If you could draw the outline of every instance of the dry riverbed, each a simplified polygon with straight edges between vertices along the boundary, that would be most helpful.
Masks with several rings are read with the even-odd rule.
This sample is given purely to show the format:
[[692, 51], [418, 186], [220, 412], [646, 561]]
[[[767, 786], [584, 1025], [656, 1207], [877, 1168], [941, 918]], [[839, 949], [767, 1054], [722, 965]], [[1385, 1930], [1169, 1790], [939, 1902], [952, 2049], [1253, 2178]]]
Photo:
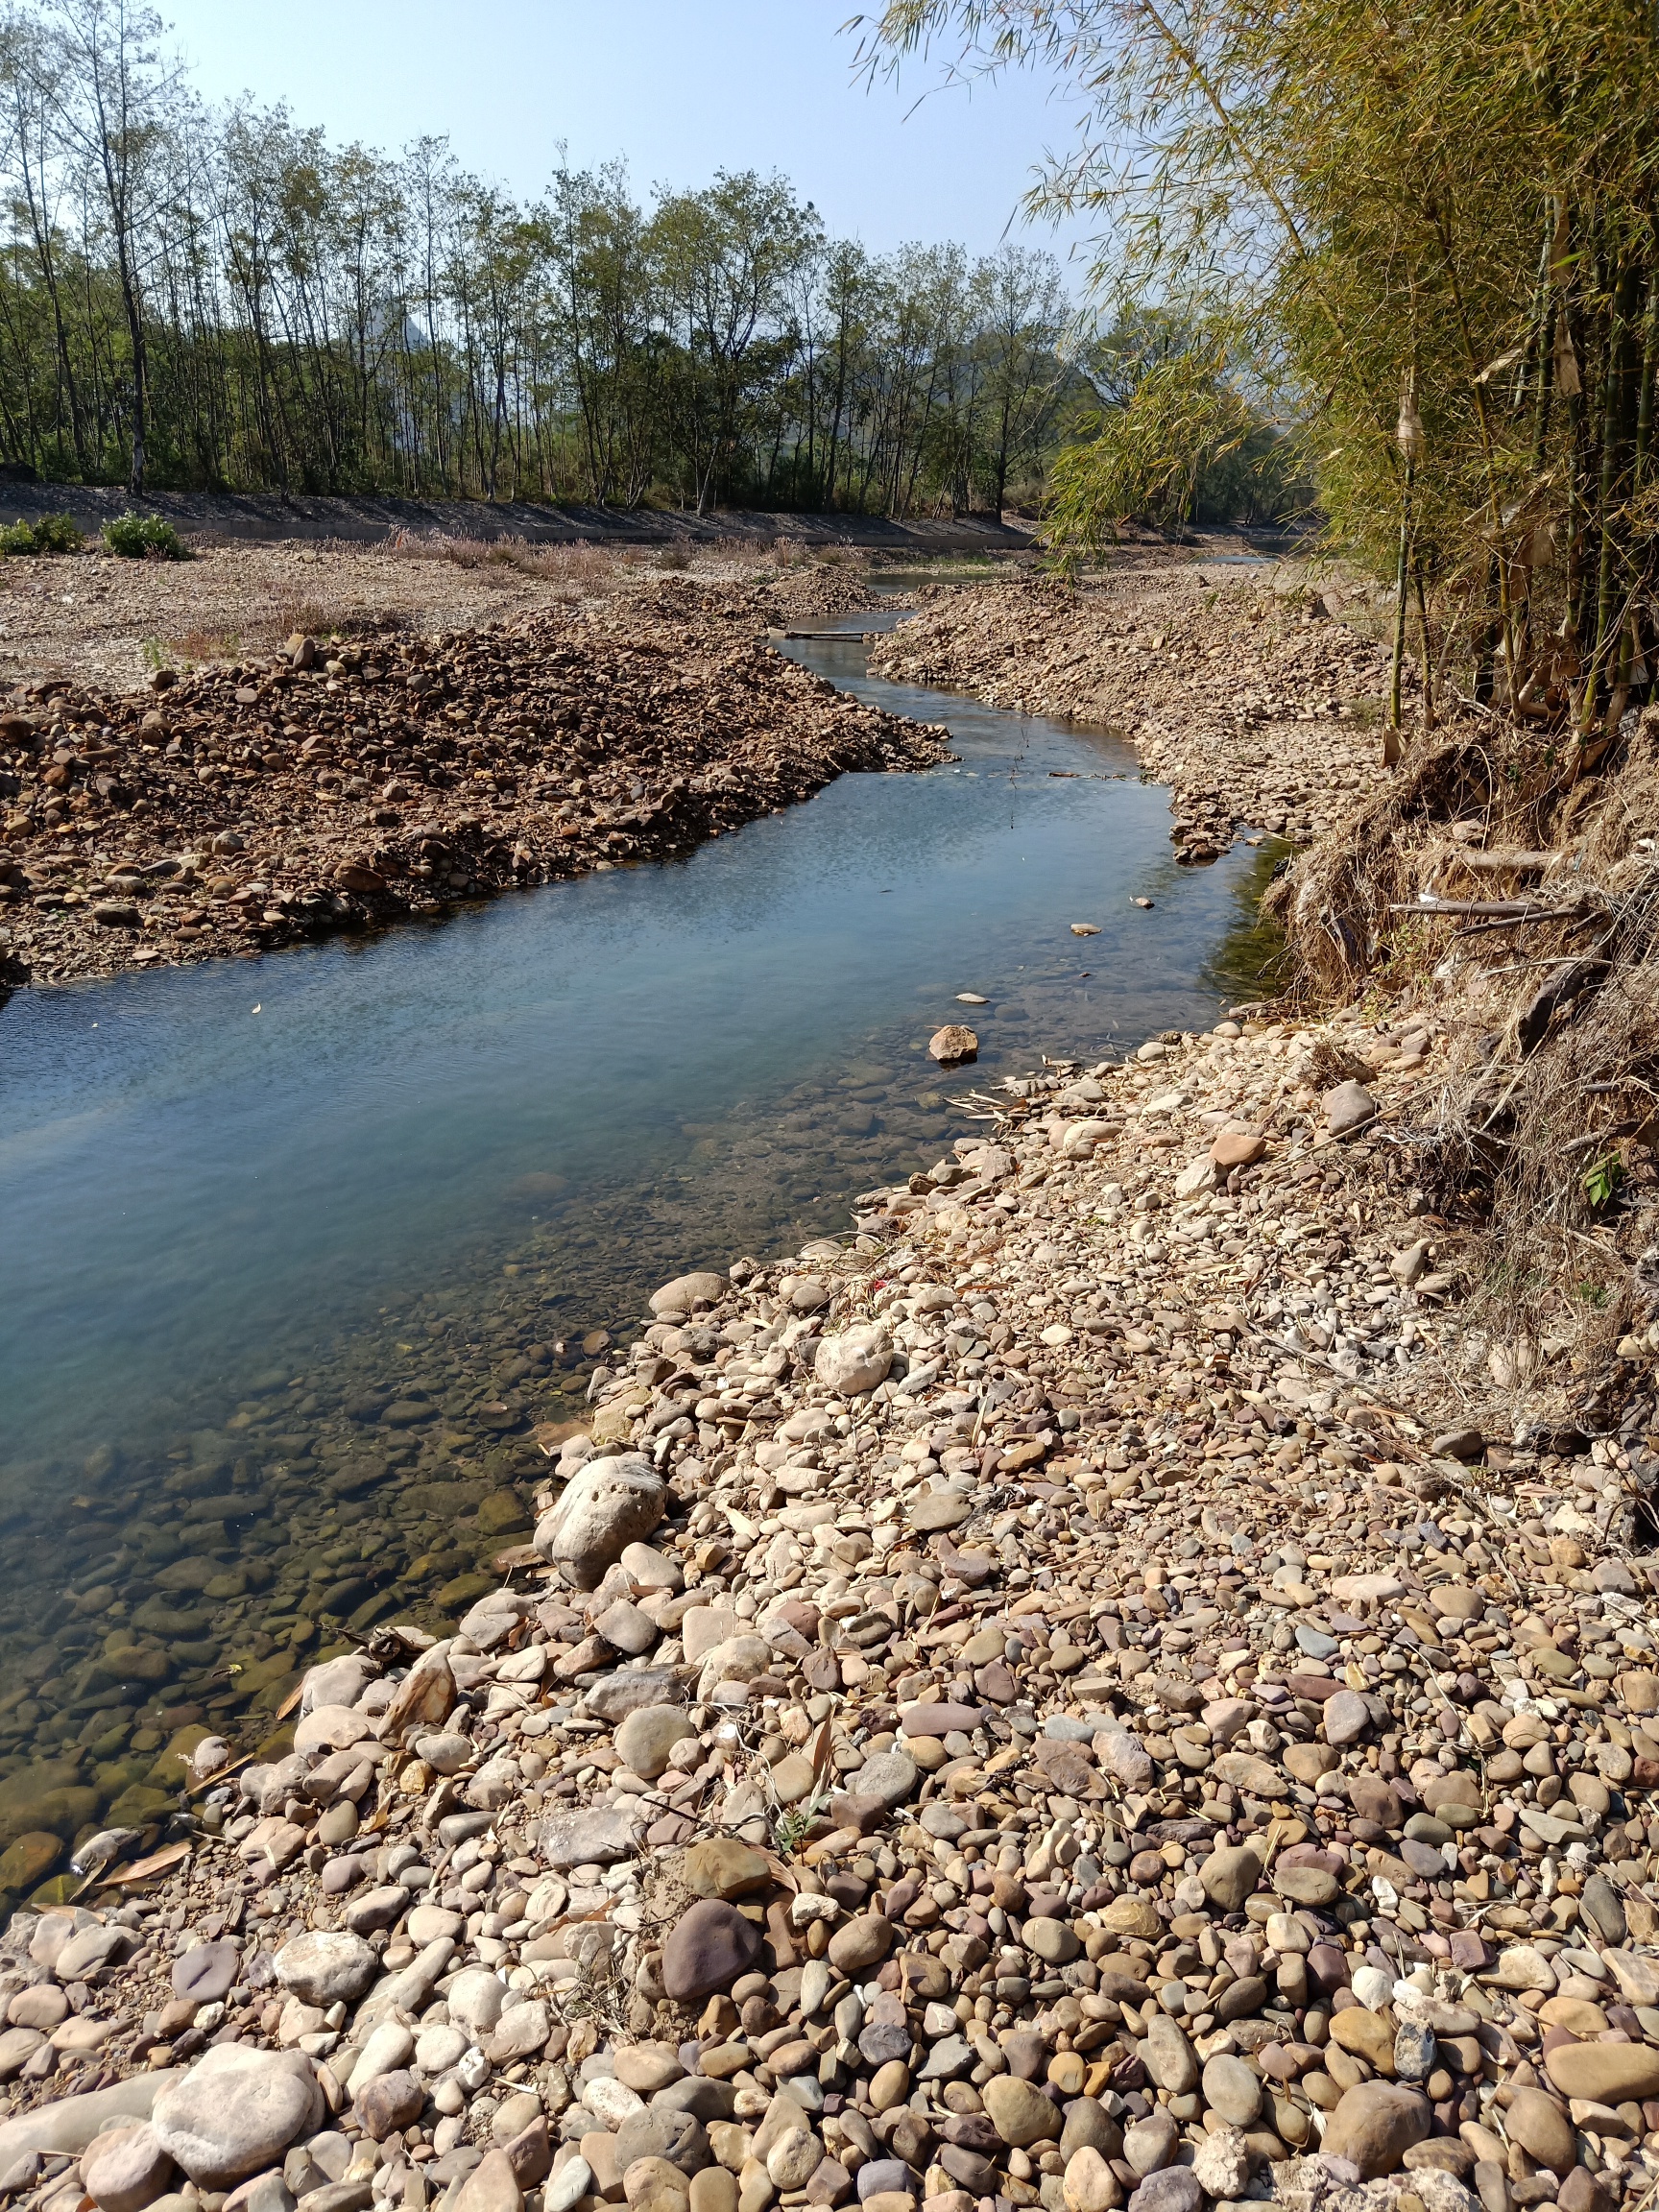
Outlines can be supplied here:
[[1370, 589], [1310, 583], [1301, 569], [1278, 565], [1247, 572], [1196, 554], [1177, 557], [1134, 548], [1078, 590], [1043, 578], [1013, 575], [983, 586], [921, 594], [917, 617], [871, 648], [870, 669], [894, 681], [967, 689], [1002, 708], [1101, 724], [1137, 744], [1145, 773], [1174, 788], [1174, 836], [1185, 856], [1204, 861], [1228, 848], [1238, 829], [1255, 828], [1303, 841], [1330, 828], [1382, 781], [1381, 722], [1387, 683], [1387, 652], [1362, 628], [1339, 617], [1350, 610], [1361, 624], [1374, 612]]
[[[61, 2212], [452, 2204], [462, 2212], [748, 2212], [860, 2203], [874, 2212], [1188, 2212], [1256, 2197], [1380, 2212], [1640, 2205], [1659, 2175], [1659, 1602], [1649, 1563], [1627, 1556], [1628, 1486], [1655, 1446], [1646, 1399], [1593, 1446], [1566, 1423], [1518, 1438], [1445, 1422], [1460, 1350], [1455, 1255], [1390, 1141], [1431, 1094], [1448, 1043], [1435, 1028], [1249, 1022], [1147, 1044], [1122, 1067], [1056, 1067], [1001, 1090], [979, 1134], [862, 1204], [855, 1237], [683, 1276], [656, 1292], [651, 1322], [594, 1374], [585, 1421], [537, 1428], [546, 1474], [519, 1484], [535, 1533], [465, 1592], [444, 1635], [391, 1623], [310, 1671], [293, 1709], [242, 1768], [200, 1722], [180, 1729], [87, 1858], [126, 1872], [83, 1893], [12, 1775], [1, 1881], [33, 1897], [6, 1936], [0, 2189]], [[189, 1779], [196, 1821], [170, 1845], [163, 1793]]]

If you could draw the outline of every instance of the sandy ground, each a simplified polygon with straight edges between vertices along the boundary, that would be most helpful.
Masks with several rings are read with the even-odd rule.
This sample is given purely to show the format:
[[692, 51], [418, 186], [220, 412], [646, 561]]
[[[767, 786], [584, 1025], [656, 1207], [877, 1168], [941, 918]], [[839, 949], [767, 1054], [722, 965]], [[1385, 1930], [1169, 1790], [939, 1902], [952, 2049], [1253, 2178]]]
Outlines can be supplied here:
[[[268, 651], [294, 631], [408, 630], [423, 634], [469, 626], [568, 601], [585, 556], [555, 549], [541, 556], [547, 571], [538, 575], [500, 562], [468, 568], [450, 561], [410, 558], [376, 547], [286, 543], [204, 547], [190, 562], [133, 562], [96, 552], [69, 558], [0, 561], [0, 679], [61, 675], [116, 689], [137, 688], [156, 665], [190, 665]], [[656, 556], [646, 555], [637, 565], [647, 572]]]

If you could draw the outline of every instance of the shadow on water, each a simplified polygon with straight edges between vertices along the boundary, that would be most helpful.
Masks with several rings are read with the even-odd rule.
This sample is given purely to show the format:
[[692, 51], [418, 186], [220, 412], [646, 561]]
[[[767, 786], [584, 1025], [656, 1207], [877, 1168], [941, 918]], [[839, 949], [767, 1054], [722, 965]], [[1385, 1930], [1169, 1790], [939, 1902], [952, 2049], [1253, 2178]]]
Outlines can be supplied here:
[[[851, 1198], [930, 1162], [970, 1121], [964, 1094], [1053, 1050], [1095, 1061], [1163, 1029], [1203, 1026], [1254, 981], [1248, 917], [1266, 849], [1190, 871], [1170, 856], [1166, 799], [1113, 736], [870, 679], [860, 645], [814, 638], [785, 649], [847, 691], [950, 728], [956, 758], [919, 776], [845, 776], [809, 803], [709, 843], [680, 863], [589, 877], [376, 939], [16, 997], [0, 1017], [0, 1188], [12, 1291], [0, 1326], [0, 1848], [27, 1829], [71, 1837], [86, 1820], [159, 1817], [172, 1775], [156, 1761], [175, 1729], [236, 1723], [256, 1740], [304, 1662], [391, 1614], [440, 1622], [495, 1580], [487, 1563], [528, 1533], [537, 1422], [578, 1411], [605, 1332], [633, 1326], [651, 1287], [676, 1272], [844, 1231]], [[981, 1036], [978, 1065], [944, 1072], [926, 1055], [928, 1035], [960, 1019]]]

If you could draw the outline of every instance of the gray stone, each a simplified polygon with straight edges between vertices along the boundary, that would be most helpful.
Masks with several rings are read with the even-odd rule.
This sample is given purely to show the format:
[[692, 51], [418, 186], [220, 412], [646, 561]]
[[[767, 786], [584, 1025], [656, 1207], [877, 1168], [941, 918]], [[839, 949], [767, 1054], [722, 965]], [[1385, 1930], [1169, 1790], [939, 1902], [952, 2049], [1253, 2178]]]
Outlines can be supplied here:
[[160, 2148], [202, 2188], [224, 2189], [276, 2162], [298, 2135], [314, 2131], [325, 2107], [309, 2060], [298, 2052], [260, 2052], [239, 2044], [213, 2045], [188, 2074], [173, 2079], [156, 2102], [151, 2121]]
[[234, 1984], [241, 1969], [242, 1958], [238, 1948], [228, 1941], [195, 1944], [175, 1961], [171, 1975], [171, 1984], [175, 1997], [205, 2005], [223, 1999]]
[[712, 2155], [704, 2125], [689, 2112], [668, 2105], [654, 2104], [645, 2110], [627, 2117], [615, 2133], [616, 2167], [623, 2172], [637, 2159], [646, 2157], [665, 2159], [688, 2176], [709, 2165]]
[[1261, 2109], [1262, 2084], [1260, 2076], [1240, 2057], [1229, 2055], [1216, 2055], [1204, 2063], [1202, 2084], [1205, 2104], [1232, 2127], [1245, 2128], [1253, 2125]]
[[1129, 2199], [1130, 2212], [1197, 2212], [1202, 2200], [1201, 2184], [1195, 2169], [1169, 2165], [1145, 2177]]
[[28, 2152], [50, 2155], [75, 2154], [84, 2150], [101, 2129], [112, 2122], [149, 2118], [158, 2096], [170, 2085], [185, 2078], [180, 2070], [169, 2069], [135, 2075], [107, 2089], [62, 2098], [0, 2124], [0, 2173]]
[[1328, 1127], [1333, 1135], [1343, 1135], [1365, 1125], [1376, 1116], [1376, 1101], [1358, 1081], [1348, 1081], [1336, 1086], [1325, 1094], [1323, 1104]]
[[919, 1768], [905, 1753], [894, 1750], [870, 1757], [856, 1772], [852, 1785], [859, 1794], [877, 1797], [891, 1810], [902, 1803], [913, 1793], [919, 1779]]
[[325, 2008], [338, 2002], [353, 2003], [367, 1991], [379, 1970], [378, 1955], [362, 1936], [343, 1932], [305, 1931], [290, 1938], [276, 1954], [274, 1964], [279, 1984], [307, 2004]]
[[1145, 2038], [1139, 2048], [1147, 2071], [1158, 2085], [1175, 2094], [1184, 2094], [1196, 2086], [1199, 2079], [1198, 2059], [1188, 2037], [1172, 2018], [1161, 2012], [1154, 2012], [1148, 2024]]
[[684, 1707], [674, 1705], [650, 1706], [629, 1715], [615, 1730], [614, 1746], [625, 1767], [645, 1781], [655, 1781], [668, 1767], [675, 1748], [688, 1738], [695, 1742], [697, 1734]]
[[1206, 1898], [1225, 1914], [1241, 1911], [1246, 1898], [1260, 1887], [1263, 1870], [1262, 1858], [1245, 1846], [1221, 1845], [1200, 1863], [1198, 1874]]
[[95, 2137], [81, 2159], [83, 2186], [104, 2212], [141, 2212], [166, 2191], [174, 2172], [173, 2161], [159, 2144], [150, 2124], [141, 2122], [129, 2127], [110, 2129]]
[[534, 1546], [543, 1558], [563, 1569], [577, 1588], [593, 1589], [629, 1545], [641, 1540], [655, 1530], [666, 1507], [666, 1487], [646, 1457], [637, 1453], [589, 1461], [578, 1471], [551, 1510], [537, 1525]]
[[622, 1668], [588, 1691], [585, 1701], [589, 1713], [614, 1725], [633, 1713], [650, 1706], [684, 1703], [684, 1689], [672, 1670]]
[[1061, 2154], [1069, 2160], [1076, 2151], [1086, 2148], [1095, 2150], [1109, 2160], [1121, 2155], [1123, 2136], [1120, 2125], [1097, 2099], [1086, 2096], [1075, 2099], [1066, 2108], [1060, 2146]]
[[1335, 1749], [1358, 1741], [1372, 1726], [1371, 1710], [1364, 1696], [1355, 1691], [1341, 1690], [1323, 1703], [1322, 1726], [1327, 1743]]
[[562, 1871], [586, 1863], [609, 1864], [633, 1856], [644, 1823], [642, 1813], [626, 1806], [593, 1808], [559, 1815], [543, 1823], [539, 1840], [541, 1856], [553, 1870]]

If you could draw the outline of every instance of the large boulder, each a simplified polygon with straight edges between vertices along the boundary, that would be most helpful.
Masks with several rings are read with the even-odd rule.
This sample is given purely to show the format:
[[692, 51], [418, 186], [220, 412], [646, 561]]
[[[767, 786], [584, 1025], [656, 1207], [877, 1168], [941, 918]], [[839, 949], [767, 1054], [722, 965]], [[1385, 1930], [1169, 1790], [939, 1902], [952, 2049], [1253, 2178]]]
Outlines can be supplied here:
[[308, 2058], [299, 2052], [263, 2052], [234, 2043], [211, 2047], [191, 2072], [172, 2081], [156, 2099], [150, 2122], [160, 2149], [202, 2189], [228, 2190], [245, 2177], [277, 2163], [297, 2137], [316, 2131], [326, 2109]]
[[534, 1546], [543, 1558], [562, 1568], [577, 1588], [596, 1589], [608, 1568], [618, 1560], [626, 1547], [648, 1536], [661, 1520], [666, 1504], [666, 1487], [643, 1455], [632, 1454], [589, 1461], [575, 1476], [552, 1509], [538, 1523]]

